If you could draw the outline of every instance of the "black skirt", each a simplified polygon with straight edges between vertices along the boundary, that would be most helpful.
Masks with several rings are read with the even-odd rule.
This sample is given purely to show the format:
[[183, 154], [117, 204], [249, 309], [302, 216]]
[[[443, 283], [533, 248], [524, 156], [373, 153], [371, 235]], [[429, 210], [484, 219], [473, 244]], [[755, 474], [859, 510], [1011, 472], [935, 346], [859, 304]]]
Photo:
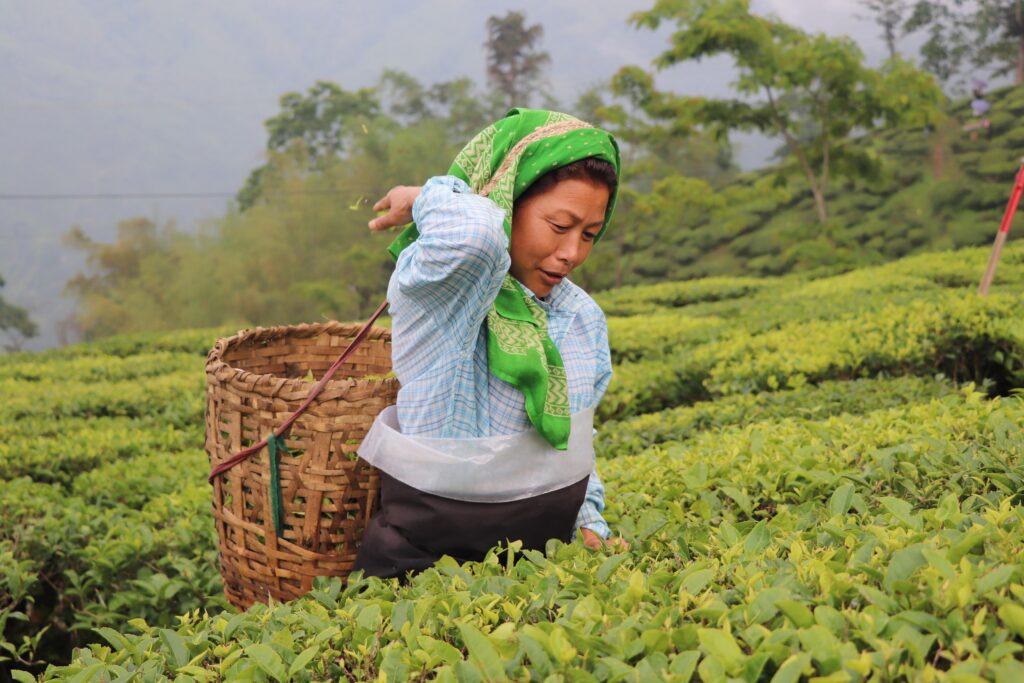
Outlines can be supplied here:
[[461, 561], [481, 561], [489, 549], [501, 542], [522, 540], [524, 549], [543, 550], [548, 540], [554, 538], [570, 542], [578, 514], [585, 498], [589, 476], [564, 488], [534, 497], [510, 502], [490, 503], [466, 502], [429, 494], [409, 486], [381, 471], [381, 506], [365, 530], [354, 568], [369, 576], [405, 578], [407, 572], [417, 573], [431, 566], [445, 554]]

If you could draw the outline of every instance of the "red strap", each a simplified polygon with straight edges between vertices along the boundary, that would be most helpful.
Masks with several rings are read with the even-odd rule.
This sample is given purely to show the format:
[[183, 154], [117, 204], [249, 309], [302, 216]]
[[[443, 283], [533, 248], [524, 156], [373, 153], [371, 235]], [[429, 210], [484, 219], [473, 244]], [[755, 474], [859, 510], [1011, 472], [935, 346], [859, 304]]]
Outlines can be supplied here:
[[[366, 323], [362, 327], [347, 349], [340, 356], [313, 388], [303, 403], [273, 434], [278, 437], [283, 437], [297, 419], [308, 407], [319, 394], [337, 370], [366, 337], [372, 325], [388, 306], [388, 301], [384, 300]], [[211, 483], [217, 476], [258, 451], [267, 445], [267, 437], [221, 463], [212, 470], [207, 480]]]
[[1015, 213], [1021, 198], [1022, 193], [1024, 193], [1024, 164], [1018, 173], [1012, 193], [1000, 227], [1000, 232], [1004, 233], [1008, 233]]

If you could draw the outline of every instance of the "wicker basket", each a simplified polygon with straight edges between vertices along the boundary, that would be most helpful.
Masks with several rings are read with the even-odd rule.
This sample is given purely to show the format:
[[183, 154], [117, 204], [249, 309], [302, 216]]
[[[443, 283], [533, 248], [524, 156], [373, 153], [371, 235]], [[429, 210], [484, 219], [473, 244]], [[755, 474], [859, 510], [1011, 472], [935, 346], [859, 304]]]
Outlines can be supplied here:
[[[213, 512], [219, 539], [220, 564], [226, 598], [239, 609], [247, 609], [254, 601], [289, 600], [309, 591], [316, 576], [346, 576], [351, 571], [365, 525], [378, 504], [379, 478], [376, 470], [355, 456], [357, 447], [382, 409], [396, 402], [398, 379], [382, 377], [391, 371], [390, 330], [374, 327], [289, 431], [285, 441], [287, 452], [279, 454], [279, 475], [283, 506], [281, 536], [277, 535], [272, 521], [268, 448], [263, 448], [213, 479]], [[327, 323], [246, 330], [216, 343], [207, 359], [206, 450], [213, 468], [272, 433], [298, 409], [315, 384], [307, 379], [309, 371], [318, 381], [360, 330], [358, 325]]]

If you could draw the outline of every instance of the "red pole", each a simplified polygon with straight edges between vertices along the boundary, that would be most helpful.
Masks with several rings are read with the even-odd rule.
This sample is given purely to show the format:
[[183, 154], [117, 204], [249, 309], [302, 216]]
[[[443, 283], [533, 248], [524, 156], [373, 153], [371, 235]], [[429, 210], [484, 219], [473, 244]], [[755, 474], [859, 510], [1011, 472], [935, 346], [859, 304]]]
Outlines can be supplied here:
[[998, 232], [994, 242], [989, 261], [979, 287], [979, 295], [986, 295], [994, 276], [999, 257], [1005, 243], [1016, 211], [1024, 189], [1024, 159], [1022, 159], [1022, 165], [1017, 175], [1014, 187]]

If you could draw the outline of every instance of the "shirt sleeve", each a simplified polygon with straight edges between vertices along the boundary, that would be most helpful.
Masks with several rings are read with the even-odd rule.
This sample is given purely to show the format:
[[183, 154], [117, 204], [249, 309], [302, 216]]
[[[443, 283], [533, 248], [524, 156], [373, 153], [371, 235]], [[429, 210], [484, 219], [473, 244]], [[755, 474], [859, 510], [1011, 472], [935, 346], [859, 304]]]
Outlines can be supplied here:
[[585, 499], [577, 517], [576, 528], [585, 528], [594, 532], [606, 540], [610, 537], [611, 532], [609, 526], [601, 514], [605, 508], [604, 487], [600, 479], [595, 465], [589, 479]]
[[396, 348], [396, 371], [400, 364], [406, 372], [405, 381], [418, 375], [443, 355], [442, 348], [464, 351], [475, 338], [510, 266], [509, 243], [503, 225], [505, 212], [489, 199], [473, 194], [465, 182], [453, 176], [439, 176], [426, 181], [411, 210], [421, 236], [400, 254], [387, 289], [396, 337], [400, 335], [405, 353]]
[[595, 410], [606, 392], [613, 374], [611, 359], [607, 321], [602, 311], [597, 334], [597, 346], [599, 350], [595, 379], [593, 406]]
[[[585, 500], [577, 516], [576, 528], [588, 528], [606, 540], [610, 537], [611, 529], [601, 514], [605, 508], [605, 489], [600, 479], [595, 465], [589, 480]], [[607, 389], [612, 376], [612, 370], [606, 318], [601, 312], [601, 324], [598, 329], [596, 344], [599, 350], [598, 362], [595, 382], [593, 407], [596, 408]], [[597, 430], [595, 428], [594, 433], [596, 437]]]

